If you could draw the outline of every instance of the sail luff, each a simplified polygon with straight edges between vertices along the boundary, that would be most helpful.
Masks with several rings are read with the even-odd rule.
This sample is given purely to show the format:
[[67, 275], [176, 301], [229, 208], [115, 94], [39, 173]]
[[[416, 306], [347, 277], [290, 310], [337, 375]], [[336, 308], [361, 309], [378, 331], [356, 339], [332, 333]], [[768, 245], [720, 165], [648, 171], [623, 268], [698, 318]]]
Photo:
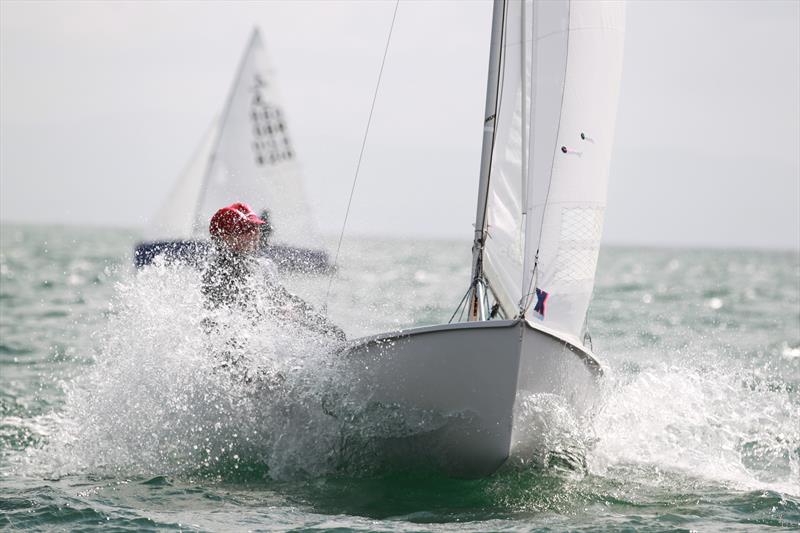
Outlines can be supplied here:
[[254, 46], [260, 41], [260, 34], [258, 28], [253, 28], [246, 50], [240, 60], [231, 86], [227, 94], [225, 105], [220, 116], [220, 123], [216, 135], [213, 148], [210, 153], [205, 173], [197, 198], [195, 212], [195, 231], [205, 232], [205, 220], [201, 220], [203, 203], [207, 192], [217, 154], [228, 120], [233, 101], [236, 93], [236, 89], [239, 83], [246, 64]]
[[484, 307], [483, 287], [478, 286], [483, 283], [483, 251], [486, 235], [486, 210], [492, 158], [495, 136], [495, 128], [499, 94], [500, 75], [505, 17], [506, 0], [494, 0], [493, 11], [485, 108], [480, 173], [474, 233], [472, 271], [472, 291], [469, 301], [469, 320], [482, 320], [486, 318], [487, 311]]

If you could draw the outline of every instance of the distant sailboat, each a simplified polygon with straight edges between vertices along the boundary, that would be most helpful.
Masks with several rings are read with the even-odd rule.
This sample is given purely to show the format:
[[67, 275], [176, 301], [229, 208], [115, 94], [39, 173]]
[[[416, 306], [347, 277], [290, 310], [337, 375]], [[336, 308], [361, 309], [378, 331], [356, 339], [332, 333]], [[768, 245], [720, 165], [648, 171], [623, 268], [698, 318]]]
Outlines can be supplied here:
[[136, 247], [134, 258], [138, 267], [148, 264], [158, 255], [165, 254], [170, 257], [194, 262], [203, 257], [210, 245], [208, 239], [208, 222], [216, 210], [237, 201], [248, 202], [258, 214], [266, 213], [270, 229], [269, 246], [264, 250], [280, 267], [292, 269], [317, 270], [328, 268], [328, 257], [313, 221], [304, 188], [301, 172], [289, 134], [283, 109], [275, 87], [274, 75], [258, 30], [254, 29], [222, 113], [208, 129], [195, 153], [163, 206], [152, 220], [145, 233], [145, 241]]
[[519, 419], [527, 398], [558, 397], [578, 416], [590, 413], [597, 400], [597, 384], [604, 371], [584, 335], [587, 312], [593, 290], [604, 211], [622, 62], [624, 35], [624, 5], [620, 2], [597, 0], [495, 0], [471, 280], [462, 305], [466, 321], [387, 333], [356, 341], [348, 353], [355, 379], [348, 401], [401, 410], [446, 421], [389, 439], [383, 448], [412, 461], [432, 463], [452, 474], [471, 477], [491, 474], [513, 455], [536, 446], [539, 436]]

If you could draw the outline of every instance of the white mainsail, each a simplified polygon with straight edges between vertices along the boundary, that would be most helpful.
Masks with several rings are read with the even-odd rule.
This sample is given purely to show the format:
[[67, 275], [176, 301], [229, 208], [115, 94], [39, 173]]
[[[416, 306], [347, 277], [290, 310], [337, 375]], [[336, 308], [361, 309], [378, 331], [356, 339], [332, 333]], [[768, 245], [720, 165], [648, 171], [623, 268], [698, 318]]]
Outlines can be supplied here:
[[521, 316], [574, 339], [580, 338], [593, 288], [606, 198], [609, 166], [621, 72], [624, 34], [624, 4], [614, 1], [557, 0], [553, 1], [513, 0], [505, 3], [498, 103], [487, 196], [483, 264], [489, 286], [507, 317]]
[[205, 240], [208, 235], [208, 221], [219, 208], [240, 201], [247, 202], [259, 215], [266, 211], [272, 228], [271, 243], [287, 247], [309, 250], [321, 250], [323, 246], [309, 208], [301, 172], [290, 137], [285, 114], [275, 83], [275, 76], [258, 30], [254, 29], [222, 113], [212, 126], [170, 195], [169, 200], [156, 215], [146, 232], [148, 240]]

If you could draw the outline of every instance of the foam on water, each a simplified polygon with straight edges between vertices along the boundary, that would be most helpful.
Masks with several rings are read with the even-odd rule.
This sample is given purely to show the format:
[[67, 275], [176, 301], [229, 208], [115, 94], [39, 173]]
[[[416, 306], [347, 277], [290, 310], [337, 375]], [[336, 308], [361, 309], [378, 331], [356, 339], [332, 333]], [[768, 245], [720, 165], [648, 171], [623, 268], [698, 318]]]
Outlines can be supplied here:
[[764, 369], [743, 368], [731, 359], [705, 354], [701, 363], [675, 364], [658, 362], [646, 368], [619, 372], [607, 380], [606, 400], [593, 425], [598, 439], [588, 460], [592, 473], [606, 474], [617, 465], [640, 465], [650, 482], [658, 482], [659, 476], [651, 474], [660, 470], [679, 472], [713, 481], [731, 483], [743, 490], [771, 490], [798, 496], [800, 492], [800, 400], [797, 389], [759, 378]]

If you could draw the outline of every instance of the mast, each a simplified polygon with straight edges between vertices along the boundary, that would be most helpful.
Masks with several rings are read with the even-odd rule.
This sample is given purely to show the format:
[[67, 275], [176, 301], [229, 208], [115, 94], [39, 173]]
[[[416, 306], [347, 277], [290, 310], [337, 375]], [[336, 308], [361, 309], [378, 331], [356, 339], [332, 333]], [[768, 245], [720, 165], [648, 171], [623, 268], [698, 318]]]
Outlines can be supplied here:
[[473, 254], [471, 284], [468, 302], [469, 307], [468, 321], [487, 320], [488, 314], [485, 303], [485, 293], [486, 289], [483, 273], [483, 251], [486, 235], [486, 209], [492, 156], [495, 136], [502, 54], [503, 37], [505, 22], [506, 0], [494, 0], [486, 97], [481, 161], [474, 238], [472, 250]]

